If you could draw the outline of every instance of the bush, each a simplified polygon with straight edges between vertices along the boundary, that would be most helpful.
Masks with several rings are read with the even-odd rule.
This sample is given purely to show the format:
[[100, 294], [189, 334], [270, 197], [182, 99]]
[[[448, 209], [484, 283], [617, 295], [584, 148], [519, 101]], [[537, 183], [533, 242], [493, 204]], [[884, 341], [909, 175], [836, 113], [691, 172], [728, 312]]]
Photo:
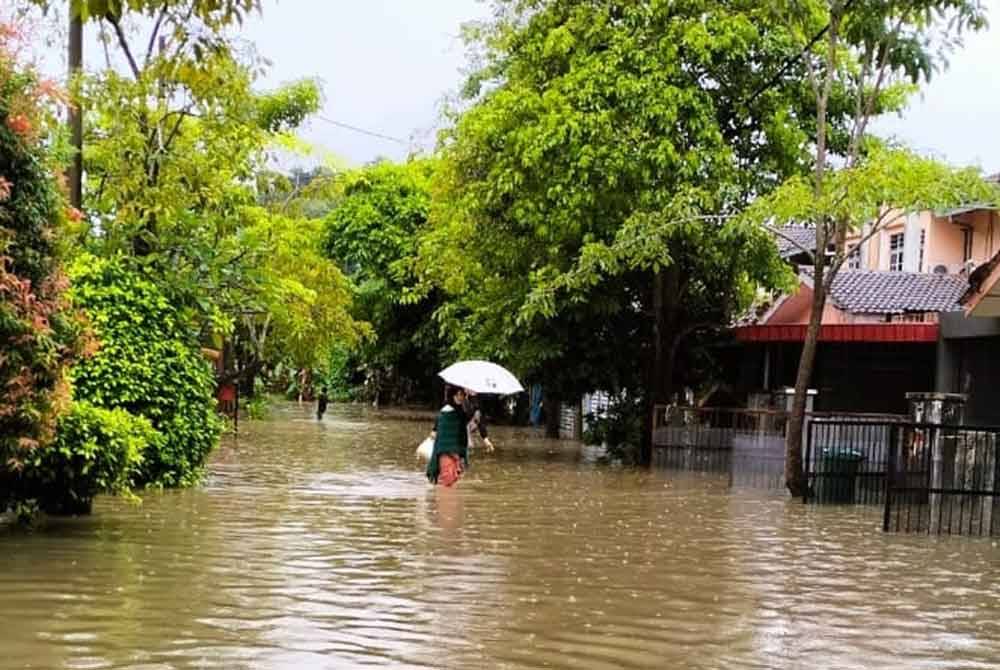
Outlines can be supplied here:
[[258, 377], [254, 381], [253, 394], [245, 405], [248, 418], [251, 420], [265, 420], [269, 414], [270, 400], [266, 385], [262, 379]]
[[333, 402], [349, 402], [357, 398], [357, 390], [352, 384], [351, 379], [354, 367], [351, 353], [349, 349], [343, 346], [337, 346], [332, 349], [326, 365], [323, 369], [316, 371], [313, 376], [318, 386], [325, 389], [329, 400]]
[[58, 421], [56, 441], [51, 448], [39, 450], [25, 474], [38, 482], [39, 507], [48, 513], [68, 513], [89, 512], [91, 502], [98, 493], [131, 495], [146, 451], [150, 448], [155, 449], [162, 437], [145, 418], [134, 416], [121, 409], [109, 410], [100, 408], [86, 402], [75, 402], [70, 412]]
[[215, 410], [215, 380], [208, 363], [202, 356], [193, 333], [186, 331], [185, 321], [158, 286], [130, 267], [124, 258], [106, 259], [85, 255], [77, 259], [70, 271], [72, 283], [71, 295], [76, 305], [85, 310], [100, 344], [97, 353], [71, 369], [75, 397], [107, 409], [121, 408], [134, 415], [145, 417], [162, 436], [145, 455], [136, 483], [145, 485], [180, 486], [194, 484], [200, 476], [205, 459], [217, 443], [222, 424]]
[[88, 514], [94, 497], [100, 493], [131, 496], [145, 451], [158, 443], [162, 438], [146, 419], [134, 416], [120, 409], [112, 410], [101, 409], [85, 402], [75, 402], [69, 411], [58, 419], [55, 442], [34, 450], [19, 472], [6, 505], [0, 499], [0, 507], [12, 508], [22, 520], [28, 520], [38, 509], [50, 514]]
[[0, 512], [27, 504], [23, 471], [39, 452], [52, 448], [57, 420], [69, 405], [66, 366], [85, 351], [86, 341], [81, 322], [65, 298], [66, 280], [61, 268], [62, 228], [69, 213], [53, 177], [60, 168], [54, 148], [59, 143], [50, 131], [55, 127], [54, 91], [40, 82], [36, 73], [18, 59], [19, 44], [30, 41], [30, 36], [19, 33], [18, 26], [0, 22], [0, 344]]
[[637, 461], [638, 451], [641, 444], [643, 425], [642, 403], [626, 397], [613, 401], [603, 416], [587, 415], [588, 427], [583, 434], [583, 440], [586, 444], [606, 446], [609, 457], [632, 463]]

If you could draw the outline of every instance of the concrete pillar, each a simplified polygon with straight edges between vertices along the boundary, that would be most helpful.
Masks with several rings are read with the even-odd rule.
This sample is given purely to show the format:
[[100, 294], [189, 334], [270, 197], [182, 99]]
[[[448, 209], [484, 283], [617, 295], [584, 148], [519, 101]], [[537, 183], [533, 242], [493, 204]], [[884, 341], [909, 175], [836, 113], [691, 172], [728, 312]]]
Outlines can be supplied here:
[[[963, 394], [932, 392], [906, 393], [906, 398], [909, 404], [911, 420], [915, 423], [931, 424], [935, 426], [961, 426], [967, 397]], [[955, 466], [959, 435], [957, 430], [932, 429], [929, 442], [924, 448], [930, 450], [930, 471], [929, 484], [931, 489], [951, 488], [955, 486]], [[938, 533], [940, 529], [939, 525], [942, 514], [942, 495], [938, 493], [929, 493], [930, 514], [929, 529], [930, 533]]]
[[960, 363], [957, 343], [953, 340], [949, 340], [939, 337], [936, 349], [935, 391], [943, 393], [956, 392], [960, 390], [956, 372]]
[[[786, 387], [775, 392], [776, 398], [776, 406], [791, 414], [795, 393], [794, 387]], [[819, 392], [815, 389], [807, 389], [806, 408], [806, 413], [812, 413], [814, 410], [814, 401]]]
[[[783, 432], [787, 435], [787, 417], [791, 415], [795, 394], [794, 388], [790, 387], [786, 387], [775, 392], [775, 407], [785, 412], [786, 419]], [[817, 389], [807, 389], [806, 394], [806, 405], [805, 409], [806, 415], [804, 419], [803, 426], [801, 450], [803, 451], [803, 457], [808, 438], [811, 415], [814, 409], [815, 400], [818, 394]]]

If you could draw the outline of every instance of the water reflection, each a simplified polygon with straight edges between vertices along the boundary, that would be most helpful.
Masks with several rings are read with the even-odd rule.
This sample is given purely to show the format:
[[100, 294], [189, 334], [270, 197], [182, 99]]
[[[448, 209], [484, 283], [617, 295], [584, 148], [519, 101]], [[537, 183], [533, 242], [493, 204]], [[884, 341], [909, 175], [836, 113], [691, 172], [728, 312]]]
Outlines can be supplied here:
[[594, 465], [595, 453], [572, 445], [541, 440], [528, 431], [496, 429], [500, 454], [475, 458], [469, 476], [454, 490], [428, 488], [412, 451], [428, 427], [421, 422], [372, 420], [359, 408], [336, 408], [317, 424], [307, 407], [285, 406], [270, 422], [245, 424], [239, 439], [228, 438], [213, 459], [210, 478], [200, 490], [147, 495], [140, 508], [102, 498], [93, 518], [58, 521], [31, 535], [0, 531], [0, 668], [345, 668], [365, 665], [400, 668], [981, 668], [994, 667], [1000, 646], [997, 550], [989, 540], [881, 535], [878, 510], [803, 506], [780, 493], [743, 485], [725, 472], [638, 471]]

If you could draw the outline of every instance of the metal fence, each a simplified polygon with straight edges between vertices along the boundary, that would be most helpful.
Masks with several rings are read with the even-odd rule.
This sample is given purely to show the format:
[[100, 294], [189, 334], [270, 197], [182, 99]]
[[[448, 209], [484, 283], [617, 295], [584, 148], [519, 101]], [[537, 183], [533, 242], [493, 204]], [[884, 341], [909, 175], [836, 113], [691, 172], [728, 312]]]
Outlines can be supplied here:
[[987, 535], [1000, 534], [1000, 522], [995, 521], [1000, 511], [1000, 463], [997, 455], [1000, 427], [943, 426], [935, 424], [904, 422], [867, 423], [852, 421], [817, 420], [810, 424], [805, 457], [805, 468], [809, 484], [807, 498], [810, 502], [844, 504], [882, 504], [884, 508], [883, 527], [885, 531], [942, 534]]
[[[803, 462], [807, 483], [805, 501], [828, 504], [883, 505], [883, 527], [885, 531], [1000, 536], [1000, 427], [947, 426], [911, 422], [898, 415], [813, 413], [806, 416]], [[728, 473], [732, 485], [779, 488], [784, 486], [785, 433], [789, 416], [785, 411], [657, 406], [653, 418], [654, 465], [663, 468]]]
[[818, 419], [809, 423], [803, 464], [807, 482], [807, 498], [819, 503], [864, 504], [880, 504], [885, 501], [886, 479], [891, 439], [898, 422]]
[[997, 455], [999, 427], [942, 426], [925, 424], [909, 424], [900, 427], [896, 447], [890, 452], [888, 497], [885, 509], [884, 529], [888, 531], [923, 532], [934, 534], [990, 535], [1000, 534], [1000, 523], [994, 521], [1000, 511], [1000, 481]]
[[[731, 481], [735, 486], [784, 488], [785, 440], [789, 414], [784, 410], [762, 409], [740, 409], [658, 406], [654, 409], [653, 426], [653, 465], [662, 468], [732, 473]], [[848, 418], [858, 422], [889, 422], [903, 420], [900, 416], [879, 414], [841, 414], [812, 412], [806, 415], [807, 424], [819, 419]]]
[[653, 426], [653, 464], [657, 467], [668, 469], [730, 473], [732, 485], [757, 488], [782, 488], [784, 484], [784, 439], [787, 415], [779, 411], [659, 406], [655, 410]]

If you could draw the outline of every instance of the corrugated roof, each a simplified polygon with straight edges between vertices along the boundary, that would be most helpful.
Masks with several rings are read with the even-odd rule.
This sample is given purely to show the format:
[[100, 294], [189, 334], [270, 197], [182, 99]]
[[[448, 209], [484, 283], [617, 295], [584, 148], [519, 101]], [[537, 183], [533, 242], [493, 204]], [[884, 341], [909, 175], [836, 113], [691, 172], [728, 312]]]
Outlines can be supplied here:
[[996, 209], [995, 205], [988, 203], [968, 203], [970, 204], [963, 205], [945, 210], [938, 210], [934, 212], [935, 216], [942, 218], [956, 216], [966, 213], [982, 210], [991, 210]]
[[968, 288], [968, 280], [965, 276], [898, 272], [872, 271], [841, 271], [834, 280], [830, 296], [839, 307], [851, 312], [863, 314], [893, 314], [907, 312], [947, 312], [961, 310], [959, 300]]

